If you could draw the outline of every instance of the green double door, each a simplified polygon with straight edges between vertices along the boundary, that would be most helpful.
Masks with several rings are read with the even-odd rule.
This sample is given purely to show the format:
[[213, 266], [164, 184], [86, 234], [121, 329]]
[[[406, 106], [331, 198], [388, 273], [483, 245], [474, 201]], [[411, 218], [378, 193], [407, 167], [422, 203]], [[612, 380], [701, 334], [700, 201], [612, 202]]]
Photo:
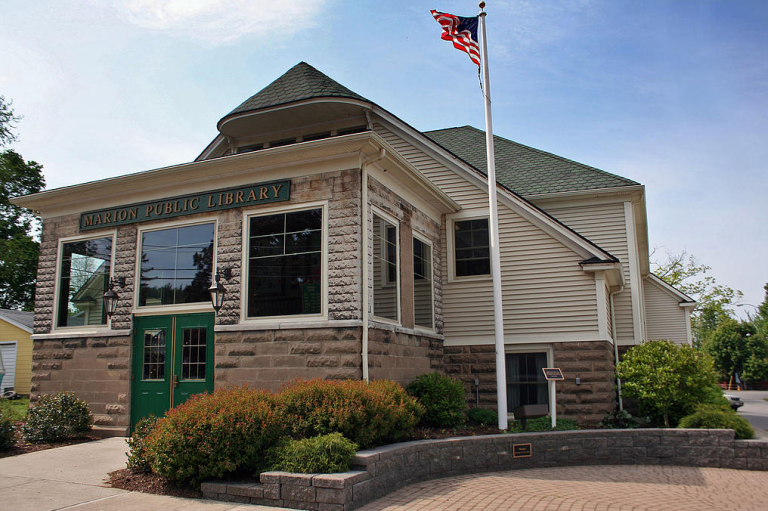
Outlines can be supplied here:
[[210, 313], [198, 314], [135, 317], [132, 377], [131, 420], [133, 426], [142, 418], [152, 414], [160, 417], [169, 409], [182, 404], [190, 395], [213, 390], [213, 334], [214, 316]]

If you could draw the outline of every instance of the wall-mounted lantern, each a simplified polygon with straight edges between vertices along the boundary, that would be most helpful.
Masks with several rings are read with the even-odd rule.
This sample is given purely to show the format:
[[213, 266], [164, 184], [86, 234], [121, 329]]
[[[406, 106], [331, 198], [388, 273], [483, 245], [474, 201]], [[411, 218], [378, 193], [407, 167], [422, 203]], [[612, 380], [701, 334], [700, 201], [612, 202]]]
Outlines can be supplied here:
[[228, 281], [232, 276], [232, 269], [227, 267], [227, 268], [217, 270], [213, 281], [209, 289], [212, 305], [217, 316], [223, 305], [224, 297], [226, 293], [226, 289], [221, 282], [221, 276]]
[[111, 319], [117, 308], [119, 297], [118, 293], [114, 289], [115, 285], [118, 285], [121, 289], [126, 287], [126, 277], [112, 277], [110, 280], [108, 289], [103, 296], [104, 307], [107, 313], [107, 316]]

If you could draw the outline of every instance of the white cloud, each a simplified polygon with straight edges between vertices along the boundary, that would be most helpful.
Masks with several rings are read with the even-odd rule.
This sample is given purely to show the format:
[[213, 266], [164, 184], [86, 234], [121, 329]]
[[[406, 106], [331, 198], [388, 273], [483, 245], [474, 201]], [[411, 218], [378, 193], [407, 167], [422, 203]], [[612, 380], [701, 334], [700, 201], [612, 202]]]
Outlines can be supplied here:
[[327, 3], [327, 0], [156, 0], [121, 0], [112, 6], [118, 16], [132, 24], [144, 28], [165, 32], [175, 36], [194, 39], [215, 45], [230, 43], [244, 37], [249, 36], [265, 40], [284, 39], [298, 32], [315, 26], [318, 22], [317, 18]]

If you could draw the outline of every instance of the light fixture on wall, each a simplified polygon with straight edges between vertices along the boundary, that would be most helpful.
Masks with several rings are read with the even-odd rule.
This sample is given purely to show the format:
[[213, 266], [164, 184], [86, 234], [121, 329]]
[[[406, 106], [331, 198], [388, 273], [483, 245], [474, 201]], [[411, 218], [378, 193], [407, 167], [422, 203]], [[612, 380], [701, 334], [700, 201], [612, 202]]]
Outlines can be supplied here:
[[232, 269], [227, 267], [227, 268], [217, 270], [213, 282], [208, 290], [210, 294], [212, 305], [217, 315], [222, 307], [224, 299], [224, 295], [226, 294], [226, 289], [221, 282], [221, 276], [228, 281], [232, 276]]
[[126, 277], [112, 277], [110, 280], [108, 289], [103, 296], [104, 307], [109, 318], [113, 316], [117, 308], [119, 296], [114, 289], [115, 285], [118, 285], [121, 289], [126, 287]]

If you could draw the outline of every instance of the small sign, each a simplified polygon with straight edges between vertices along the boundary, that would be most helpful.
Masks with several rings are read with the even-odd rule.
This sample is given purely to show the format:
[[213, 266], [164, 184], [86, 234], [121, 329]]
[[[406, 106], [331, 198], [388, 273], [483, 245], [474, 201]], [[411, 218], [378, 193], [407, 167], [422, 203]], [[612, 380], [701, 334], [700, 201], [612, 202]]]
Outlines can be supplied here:
[[542, 368], [546, 381], [554, 380], [563, 380], [565, 379], [562, 372], [560, 368]]
[[530, 457], [532, 456], [532, 444], [528, 443], [529, 444], [513, 444], [513, 458]]

